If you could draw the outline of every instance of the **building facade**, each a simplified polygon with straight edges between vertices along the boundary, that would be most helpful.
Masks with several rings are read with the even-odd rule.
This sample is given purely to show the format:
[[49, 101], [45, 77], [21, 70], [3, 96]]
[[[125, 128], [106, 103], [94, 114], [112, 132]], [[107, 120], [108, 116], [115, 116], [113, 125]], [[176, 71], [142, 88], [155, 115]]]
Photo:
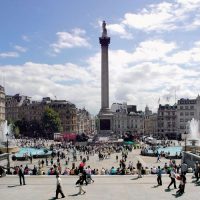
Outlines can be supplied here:
[[141, 112], [137, 112], [137, 107], [134, 105], [127, 105], [127, 103], [122, 103], [124, 104], [118, 103], [113, 103], [111, 107], [111, 109], [113, 113], [113, 125], [112, 130], [115, 134], [120, 135], [122, 135], [127, 132], [134, 134], [136, 136], [140, 136], [143, 134], [144, 130], [144, 114]]
[[177, 125], [178, 131], [181, 135], [185, 133], [185, 132], [188, 133], [189, 131], [189, 123], [193, 118], [197, 120], [200, 120], [200, 96], [198, 95], [199, 96], [195, 99], [187, 99], [181, 98], [183, 99], [178, 100], [177, 109]]
[[159, 105], [157, 117], [157, 125], [158, 129], [157, 136], [160, 138], [177, 139], [181, 136], [180, 135], [178, 132], [177, 127], [177, 105], [173, 105], [173, 106], [167, 104], [165, 105]]
[[21, 119], [20, 112], [19, 110], [21, 106], [25, 103], [29, 103], [31, 100], [31, 98], [30, 97], [18, 94], [14, 94], [16, 95], [11, 96], [13, 95], [6, 95], [6, 105], [5, 110], [6, 116], [6, 120], [11, 121], [16, 121]]
[[5, 93], [4, 86], [3, 88], [0, 84], [0, 122], [5, 120]]
[[77, 133], [80, 134], [85, 133], [86, 135], [90, 135], [94, 133], [95, 129], [95, 118], [92, 116], [91, 115], [84, 107], [83, 109], [78, 109], [77, 112]]
[[157, 132], [158, 134], [157, 128], [158, 130], [157, 125], [157, 113], [152, 113], [154, 114], [149, 114], [144, 116], [144, 135], [147, 136], [151, 136], [156, 137], [158, 136]]
[[[26, 96], [22, 96], [18, 94], [17, 94], [13, 96], [6, 96], [6, 119], [8, 120], [12, 120], [13, 122], [24, 119], [29, 122], [34, 121], [42, 122], [41, 121], [44, 112], [47, 108], [51, 108], [52, 109], [58, 113], [61, 120], [61, 125], [64, 133], [78, 133], [84, 131], [91, 132], [91, 130], [95, 129], [94, 124], [94, 119], [92, 123], [91, 121], [89, 112], [85, 110], [81, 112], [83, 113], [79, 119], [78, 110], [74, 104], [68, 101], [64, 100], [53, 100], [49, 97], [46, 97], [41, 100], [43, 101], [31, 101], [31, 98]], [[77, 122], [80, 118], [81, 122]]]

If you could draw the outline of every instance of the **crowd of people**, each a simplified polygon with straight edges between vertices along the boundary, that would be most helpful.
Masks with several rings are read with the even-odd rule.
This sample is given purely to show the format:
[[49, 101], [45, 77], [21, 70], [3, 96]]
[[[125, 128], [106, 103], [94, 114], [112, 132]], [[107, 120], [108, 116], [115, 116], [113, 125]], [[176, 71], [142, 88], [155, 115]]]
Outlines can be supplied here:
[[[142, 178], [144, 175], [153, 174], [157, 175], [157, 181], [158, 185], [162, 185], [162, 174], [168, 174], [171, 180], [168, 186], [169, 190], [172, 184], [177, 189], [176, 183], [176, 179], [180, 181], [179, 187], [177, 193], [181, 194], [184, 192], [186, 181], [186, 176], [185, 176], [188, 171], [188, 167], [185, 163], [181, 164], [177, 164], [175, 159], [171, 159], [162, 166], [146, 167], [139, 159], [135, 164], [132, 160], [127, 161], [129, 154], [133, 148], [132, 146], [125, 146], [121, 144], [115, 144], [109, 145], [103, 144], [83, 146], [76, 145], [76, 146], [70, 143], [56, 143], [50, 144], [49, 141], [43, 140], [35, 141], [34, 139], [30, 141], [28, 140], [22, 140], [18, 141], [18, 145], [24, 147], [32, 147], [39, 148], [43, 147], [47, 148], [52, 148], [52, 153], [50, 158], [45, 158], [37, 159], [38, 163], [32, 166], [32, 159], [29, 155], [30, 160], [30, 164], [26, 164], [24, 167], [21, 165], [10, 168], [10, 174], [19, 175], [20, 181], [20, 185], [25, 184], [25, 180], [24, 175], [56, 175], [58, 185], [61, 182], [60, 175], [75, 175], [79, 176], [77, 183], [80, 187], [79, 193], [86, 193], [82, 187], [83, 183], [87, 184], [93, 182], [92, 175], [137, 175], [138, 178]], [[111, 155], [115, 153], [116, 155], [116, 163], [118, 163], [118, 167], [111, 166], [110, 168], [100, 167], [102, 168], [93, 168], [89, 165], [85, 165], [90, 158], [90, 156], [98, 155], [99, 161], [106, 159], [110, 159]], [[200, 164], [196, 162], [194, 170], [192, 169], [196, 178], [196, 181], [198, 181], [200, 177]], [[5, 174], [6, 167], [0, 166], [0, 176], [6, 175]], [[64, 197], [61, 188], [57, 187], [56, 197], [60, 193]], [[80, 160], [80, 164], [76, 166], [74, 162]], [[71, 160], [72, 167], [69, 167], [69, 163]], [[157, 162], [160, 160], [158, 158]]]

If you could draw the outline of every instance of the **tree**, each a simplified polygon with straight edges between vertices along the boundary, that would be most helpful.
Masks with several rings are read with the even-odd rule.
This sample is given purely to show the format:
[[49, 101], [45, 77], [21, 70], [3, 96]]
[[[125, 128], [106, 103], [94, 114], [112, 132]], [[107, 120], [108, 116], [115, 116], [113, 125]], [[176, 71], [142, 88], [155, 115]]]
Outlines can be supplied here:
[[41, 122], [40, 122], [36, 120], [32, 120], [30, 121], [29, 122], [29, 132], [32, 137], [39, 137], [37, 136], [41, 135], [42, 132], [44, 132], [43, 129]]
[[14, 134], [15, 138], [19, 138], [20, 134], [20, 130], [18, 126], [15, 126], [14, 130]]
[[15, 127], [18, 127], [19, 129], [19, 133], [25, 136], [26, 135], [28, 134], [28, 129], [29, 125], [28, 121], [24, 118], [21, 119], [23, 120], [19, 120], [14, 123]]
[[58, 132], [60, 132], [62, 129], [61, 125], [61, 121], [58, 113], [52, 109], [51, 108], [47, 108], [44, 112], [42, 118], [43, 129], [45, 133], [45, 136], [49, 138], [50, 136], [52, 139], [53, 133]]

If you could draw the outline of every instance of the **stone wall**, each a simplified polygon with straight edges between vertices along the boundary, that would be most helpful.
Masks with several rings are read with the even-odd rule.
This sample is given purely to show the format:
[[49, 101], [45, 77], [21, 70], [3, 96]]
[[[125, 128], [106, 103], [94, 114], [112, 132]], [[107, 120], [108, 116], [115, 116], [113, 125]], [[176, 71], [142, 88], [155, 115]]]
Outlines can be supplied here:
[[181, 152], [183, 153], [182, 162], [185, 162], [188, 166], [189, 167], [195, 168], [194, 167], [195, 163], [197, 160], [200, 164], [200, 156], [192, 153], [190, 152]]

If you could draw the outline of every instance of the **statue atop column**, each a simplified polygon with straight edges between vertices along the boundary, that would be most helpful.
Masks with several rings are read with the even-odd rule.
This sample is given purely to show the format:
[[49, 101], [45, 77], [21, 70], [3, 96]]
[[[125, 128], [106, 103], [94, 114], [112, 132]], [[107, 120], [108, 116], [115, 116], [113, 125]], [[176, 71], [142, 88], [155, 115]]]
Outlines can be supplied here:
[[107, 34], [106, 23], [107, 22], [103, 21], [102, 26], [102, 31], [103, 29], [102, 36], [103, 37], [107, 37]]

